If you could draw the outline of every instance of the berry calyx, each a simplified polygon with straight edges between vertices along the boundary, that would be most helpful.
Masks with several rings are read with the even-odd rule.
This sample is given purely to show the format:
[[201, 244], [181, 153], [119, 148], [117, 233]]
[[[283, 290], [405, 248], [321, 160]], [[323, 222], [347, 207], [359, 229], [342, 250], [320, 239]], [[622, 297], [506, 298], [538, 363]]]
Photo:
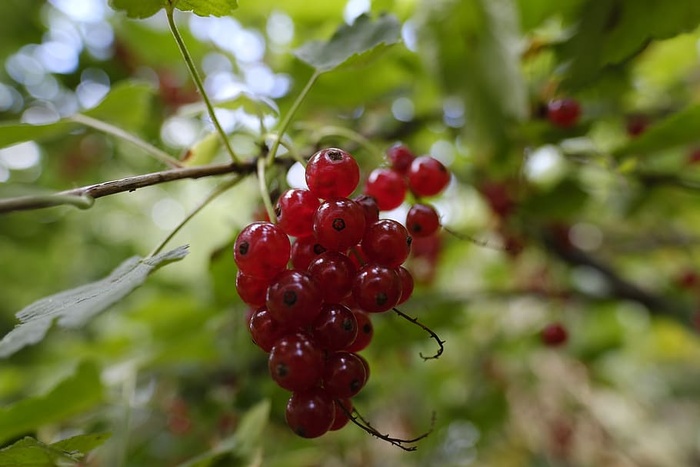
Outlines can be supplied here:
[[432, 235], [440, 228], [440, 220], [436, 209], [428, 204], [418, 204], [414, 204], [408, 211], [405, 224], [409, 234], [413, 237], [424, 237]]
[[547, 106], [547, 119], [554, 125], [561, 128], [568, 128], [577, 124], [581, 113], [580, 105], [577, 100], [570, 98], [563, 98], [550, 101]]
[[255, 222], [245, 227], [238, 236], [234, 245], [234, 258], [237, 265], [244, 274], [254, 277], [263, 278], [271, 278], [284, 269], [289, 261], [291, 250], [289, 239], [282, 229], [268, 222]]
[[345, 198], [353, 192], [359, 183], [360, 173], [359, 167], [352, 155], [340, 149], [334, 148], [328, 148], [317, 152], [310, 158], [307, 164], [305, 174], [306, 181], [310, 191], [316, 196], [323, 199]]
[[409, 188], [416, 196], [423, 197], [428, 197], [436, 195], [443, 191], [450, 181], [450, 174], [446, 167], [438, 160], [429, 156], [422, 156], [416, 158], [411, 164], [407, 173], [408, 183]]
[[361, 241], [365, 228], [365, 214], [363, 209], [356, 203], [349, 199], [341, 198], [326, 201], [320, 205], [315, 215], [313, 229], [318, 243], [328, 250], [345, 251]]

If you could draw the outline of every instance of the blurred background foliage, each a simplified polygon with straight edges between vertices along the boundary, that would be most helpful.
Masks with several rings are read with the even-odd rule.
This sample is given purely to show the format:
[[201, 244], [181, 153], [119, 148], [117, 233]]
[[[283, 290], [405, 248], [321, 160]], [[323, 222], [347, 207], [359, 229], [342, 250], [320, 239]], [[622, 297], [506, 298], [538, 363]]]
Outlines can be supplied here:
[[[248, 159], [258, 153], [258, 99], [276, 103], [262, 111], [268, 128], [285, 114], [313, 71], [290, 53], [307, 40], [328, 38], [338, 26], [363, 14], [392, 13], [402, 21], [402, 42], [360, 68], [341, 69], [322, 75], [299, 111], [288, 135], [302, 156], [331, 143], [352, 150], [366, 174], [382, 162], [376, 152], [343, 137], [342, 128], [359, 132], [381, 151], [398, 139], [445, 162], [455, 174], [447, 193], [435, 203], [447, 228], [437, 244], [418, 246], [410, 265], [420, 284], [404, 312], [418, 317], [448, 342], [438, 361], [422, 362], [417, 353], [430, 353], [432, 342], [418, 329], [392, 315], [377, 317], [374, 342], [365, 353], [373, 375], [355, 405], [383, 432], [410, 437], [427, 429], [435, 412], [435, 431], [408, 454], [351, 427], [312, 441], [296, 438], [283, 423], [286, 394], [269, 380], [265, 355], [249, 341], [245, 325], [246, 306], [236, 297], [230, 248], [235, 235], [261, 208], [255, 180], [247, 180], [212, 203], [176, 236], [172, 245], [190, 244], [190, 256], [159, 271], [142, 287], [81, 330], [53, 330], [43, 342], [7, 358], [0, 367], [0, 439], [4, 446], [27, 435], [49, 444], [75, 435], [108, 432], [112, 435], [83, 465], [171, 466], [202, 456], [191, 465], [339, 466], [565, 466], [700, 466], [699, 266], [700, 110], [700, 7], [695, 0], [429, 0], [241, 1], [233, 17], [205, 18], [183, 13], [175, 16], [212, 98], [222, 104], [217, 112], [237, 152]], [[0, 197], [55, 191], [164, 169], [132, 144], [64, 119], [94, 107], [109, 93], [121, 92], [112, 107], [97, 116], [178, 157], [197, 147], [205, 162], [227, 161], [217, 144], [202, 143], [213, 128], [195, 104], [200, 102], [162, 13], [145, 20], [129, 20], [100, 0], [6, 0], [0, 4], [0, 142]], [[0, 327], [5, 335], [16, 324], [14, 313], [39, 298], [101, 278], [131, 255], [147, 255], [216, 184], [213, 179], [179, 181], [103, 198], [86, 212], [65, 206], [0, 216]], [[581, 121], [569, 128], [556, 128], [546, 120], [546, 102], [559, 97], [575, 98], [582, 105]], [[562, 322], [571, 337], [560, 349], [543, 346], [538, 332], [550, 322]], [[18, 132], [16, 122], [47, 126]], [[284, 188], [284, 175], [271, 180], [272, 188]], [[400, 219], [406, 207], [388, 214]], [[94, 439], [81, 438], [87, 451]]]

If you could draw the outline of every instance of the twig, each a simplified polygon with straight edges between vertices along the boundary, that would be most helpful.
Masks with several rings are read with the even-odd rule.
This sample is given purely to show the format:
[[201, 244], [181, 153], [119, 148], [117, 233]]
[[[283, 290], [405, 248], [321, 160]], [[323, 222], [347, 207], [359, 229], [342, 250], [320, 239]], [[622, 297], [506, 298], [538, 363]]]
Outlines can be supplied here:
[[493, 245], [486, 240], [478, 239], [470, 235], [458, 232], [449, 228], [445, 226], [441, 226], [443, 230], [456, 238], [463, 241], [467, 241], [472, 243], [478, 246], [494, 250], [501, 251], [508, 251], [513, 249], [506, 245]]
[[439, 346], [437, 352], [433, 355], [428, 357], [424, 356], [422, 352], [418, 355], [425, 361], [439, 358], [444, 351], [444, 347], [445, 341], [440, 339], [440, 337], [432, 330], [420, 322], [417, 318], [411, 317], [402, 312], [398, 308], [393, 308], [393, 310], [396, 314], [405, 319], [413, 324], [418, 326], [429, 334], [432, 339], [436, 341]]

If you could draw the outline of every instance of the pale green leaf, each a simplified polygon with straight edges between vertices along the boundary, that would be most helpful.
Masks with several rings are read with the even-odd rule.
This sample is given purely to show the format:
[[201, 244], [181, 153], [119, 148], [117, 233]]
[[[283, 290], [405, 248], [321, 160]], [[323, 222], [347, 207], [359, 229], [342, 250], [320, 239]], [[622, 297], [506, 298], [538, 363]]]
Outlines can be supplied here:
[[148, 258], [133, 257], [126, 260], [103, 279], [38, 300], [16, 314], [21, 323], [17, 326], [0, 341], [0, 357], [6, 357], [26, 346], [38, 343], [44, 338], [55, 320], [60, 327], [73, 328], [82, 326], [95, 316], [123, 298], [143, 283], [149, 275], [160, 267], [183, 258], [187, 255], [187, 246], [182, 246], [173, 250]]
[[45, 395], [27, 398], [11, 405], [0, 408], [0, 443], [26, 432], [48, 424], [59, 422], [90, 409], [103, 401], [103, 390], [98, 367], [92, 362], [82, 362], [74, 374], [65, 379]]
[[23, 123], [13, 123], [0, 125], [0, 148], [31, 140], [40, 140], [65, 135], [78, 125], [64, 121], [59, 121], [54, 123], [43, 125], [35, 125]]
[[184, 11], [190, 11], [200, 16], [225, 16], [231, 14], [238, 6], [237, 0], [172, 0], [172, 2], [167, 0], [110, 0], [109, 3], [112, 8], [116, 10], [125, 12], [129, 17], [138, 18], [147, 18], [157, 13], [158, 11], [167, 7], [169, 3], [174, 3], [174, 8]]
[[187, 152], [183, 160], [184, 166], [196, 166], [208, 164], [212, 161], [221, 145], [218, 132], [211, 132], [192, 146]]
[[84, 114], [96, 119], [105, 121], [126, 129], [138, 129], [145, 123], [149, 115], [150, 109], [150, 101], [153, 95], [154, 89], [149, 83], [130, 81], [125, 81], [114, 85], [110, 91], [100, 103], [95, 107], [84, 112]]
[[352, 25], [342, 25], [327, 42], [319, 41], [308, 42], [296, 50], [295, 54], [299, 59], [313, 67], [319, 72], [327, 72], [344, 64], [350, 60], [357, 61], [365, 59], [364, 55], [377, 49], [381, 49], [399, 42], [401, 37], [401, 25], [395, 17], [390, 15], [382, 15], [375, 21], [365, 14], [356, 19]]
[[112, 433], [104, 432], [99, 433], [78, 435], [51, 444], [51, 447], [70, 453], [86, 453], [102, 445], [106, 440], [110, 438], [111, 434]]
[[26, 437], [1, 450], [0, 451], [0, 467], [52, 467], [56, 465], [77, 465], [86, 453], [104, 443], [109, 437], [110, 433], [98, 433], [96, 434], [78, 435], [49, 445], [30, 437]]

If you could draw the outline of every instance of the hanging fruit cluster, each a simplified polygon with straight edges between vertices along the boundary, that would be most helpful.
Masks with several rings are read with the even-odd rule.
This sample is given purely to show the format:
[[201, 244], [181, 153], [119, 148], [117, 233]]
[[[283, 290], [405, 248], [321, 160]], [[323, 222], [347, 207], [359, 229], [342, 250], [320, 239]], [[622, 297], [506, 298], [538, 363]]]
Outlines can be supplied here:
[[403, 145], [395, 145], [386, 152], [391, 167], [372, 170], [363, 193], [350, 199], [360, 180], [359, 165], [348, 152], [335, 148], [322, 149], [309, 159], [305, 173], [308, 189], [289, 189], [281, 195], [275, 207], [277, 222], [255, 222], [244, 228], [235, 241], [234, 258], [239, 269], [235, 286], [242, 300], [255, 309], [249, 320], [249, 328], [253, 341], [270, 356], [268, 362], [271, 376], [278, 385], [292, 392], [286, 408], [286, 420], [291, 429], [301, 437], [314, 438], [347, 425], [353, 409], [352, 398], [363, 388], [369, 376], [369, 365], [358, 353], [368, 345], [374, 333], [369, 315], [388, 311], [406, 301], [413, 292], [413, 277], [402, 265], [409, 255], [413, 236], [433, 235], [440, 226], [439, 216], [433, 207], [415, 203], [409, 212], [405, 226], [394, 220], [380, 218], [380, 212], [399, 207], [409, 191], [418, 199], [439, 194], [449, 182], [450, 174], [440, 162], [430, 156], [416, 157]]

